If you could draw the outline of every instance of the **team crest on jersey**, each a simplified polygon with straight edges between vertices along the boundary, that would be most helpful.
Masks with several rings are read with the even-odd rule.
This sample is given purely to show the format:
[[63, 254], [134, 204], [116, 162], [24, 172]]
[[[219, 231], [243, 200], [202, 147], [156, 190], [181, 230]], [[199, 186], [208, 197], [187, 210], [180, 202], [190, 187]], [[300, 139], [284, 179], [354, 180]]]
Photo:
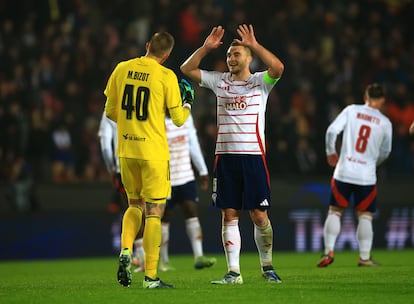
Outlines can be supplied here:
[[227, 102], [225, 105], [225, 109], [229, 111], [241, 110], [245, 110], [247, 107], [246, 97], [244, 96], [235, 96], [232, 100], [231, 102]]
[[229, 91], [230, 87], [231, 86], [224, 86], [218, 85], [218, 88], [224, 90], [225, 91]]

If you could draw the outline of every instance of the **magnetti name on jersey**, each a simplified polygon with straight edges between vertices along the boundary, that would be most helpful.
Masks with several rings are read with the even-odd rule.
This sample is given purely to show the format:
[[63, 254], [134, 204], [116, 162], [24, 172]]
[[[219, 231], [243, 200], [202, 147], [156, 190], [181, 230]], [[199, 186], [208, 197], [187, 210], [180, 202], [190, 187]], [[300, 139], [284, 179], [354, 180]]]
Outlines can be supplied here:
[[357, 118], [360, 119], [377, 124], [377, 125], [380, 124], [380, 119], [378, 118], [367, 114], [361, 113], [358, 112], [357, 114]]
[[131, 79], [144, 81], [148, 81], [149, 75], [149, 73], [140, 72], [136, 71], [129, 70], [127, 76], [128, 79]]

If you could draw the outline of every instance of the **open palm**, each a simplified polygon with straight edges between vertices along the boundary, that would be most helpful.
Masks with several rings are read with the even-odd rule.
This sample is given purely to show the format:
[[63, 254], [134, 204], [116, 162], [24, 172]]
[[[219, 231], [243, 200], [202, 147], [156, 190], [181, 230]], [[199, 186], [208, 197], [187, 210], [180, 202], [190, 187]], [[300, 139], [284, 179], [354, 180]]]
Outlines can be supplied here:
[[212, 31], [206, 39], [203, 45], [209, 49], [214, 49], [218, 47], [224, 43], [221, 41], [224, 35], [224, 28], [221, 26], [216, 26], [218, 27], [213, 27]]
[[257, 43], [252, 25], [249, 25], [243, 24], [238, 26], [237, 32], [239, 35], [241, 39], [233, 39], [239, 44], [248, 47], [252, 46], [256, 43]]

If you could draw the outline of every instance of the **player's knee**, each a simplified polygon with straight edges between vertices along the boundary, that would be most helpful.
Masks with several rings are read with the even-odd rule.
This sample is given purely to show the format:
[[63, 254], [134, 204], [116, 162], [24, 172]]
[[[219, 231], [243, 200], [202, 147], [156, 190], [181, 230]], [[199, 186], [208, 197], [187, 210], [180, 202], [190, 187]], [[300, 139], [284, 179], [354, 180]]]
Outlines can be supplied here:
[[365, 211], [367, 212], [360, 212], [362, 211], [358, 212], [358, 219], [361, 220], [361, 219], [363, 220], [367, 220], [372, 221], [373, 215], [371, 212]]
[[332, 206], [330, 206], [328, 213], [328, 215], [335, 215], [339, 217], [341, 217], [343, 213], [344, 209], [340, 207]]
[[250, 216], [252, 221], [256, 226], [263, 227], [267, 225], [268, 225], [269, 221], [268, 215], [266, 210], [262, 211], [257, 209], [250, 212]]
[[234, 220], [238, 220], [239, 218], [239, 211], [234, 209], [228, 208], [230, 209], [223, 209], [222, 212], [222, 216], [223, 222], [229, 222]]

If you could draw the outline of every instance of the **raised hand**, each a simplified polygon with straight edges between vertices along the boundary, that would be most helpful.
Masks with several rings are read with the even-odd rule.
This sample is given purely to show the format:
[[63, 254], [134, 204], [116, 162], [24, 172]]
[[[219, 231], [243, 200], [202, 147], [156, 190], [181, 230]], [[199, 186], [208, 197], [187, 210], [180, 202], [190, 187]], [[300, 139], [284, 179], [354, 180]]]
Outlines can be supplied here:
[[224, 28], [221, 26], [216, 26], [218, 27], [213, 27], [212, 31], [206, 39], [203, 46], [207, 48], [209, 50], [214, 49], [218, 47], [224, 43], [220, 40], [223, 38], [224, 34]]
[[241, 39], [234, 39], [234, 41], [241, 45], [248, 47], [251, 47], [258, 43], [255, 37], [253, 26], [250, 24], [249, 26], [245, 24], [243, 24], [238, 26], [237, 32], [239, 35]]

